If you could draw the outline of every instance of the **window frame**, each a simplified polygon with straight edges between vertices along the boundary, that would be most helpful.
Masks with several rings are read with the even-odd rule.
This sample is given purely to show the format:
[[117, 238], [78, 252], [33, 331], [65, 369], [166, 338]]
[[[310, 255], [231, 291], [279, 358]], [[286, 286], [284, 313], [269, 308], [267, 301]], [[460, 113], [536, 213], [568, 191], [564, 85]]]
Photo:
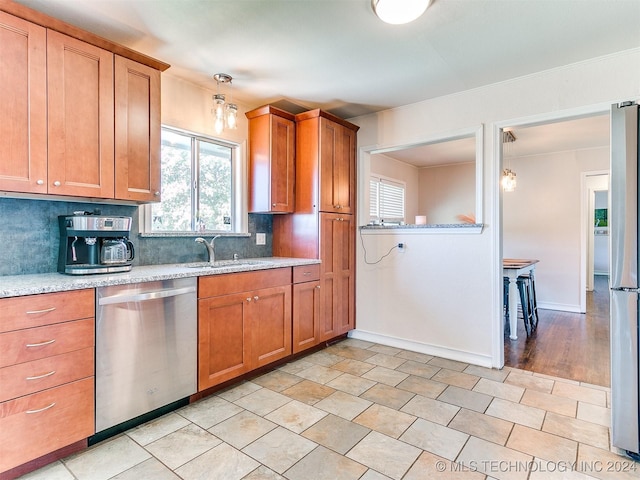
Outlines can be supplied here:
[[[393, 178], [371, 172], [369, 176], [369, 222], [377, 222], [389, 224], [400, 224], [405, 221], [406, 215], [406, 182]], [[402, 217], [387, 217], [388, 221], [381, 215], [381, 190], [379, 186], [375, 189], [376, 209], [377, 215], [372, 215], [373, 206], [371, 203], [372, 196], [375, 194], [372, 191], [372, 183], [376, 183], [380, 185], [385, 184], [394, 186], [394, 187], [402, 189]]]
[[[139, 209], [139, 224], [140, 236], [149, 237], [195, 237], [205, 235], [248, 236], [248, 211], [246, 198], [246, 149], [244, 143], [239, 143], [163, 124], [160, 132], [167, 131], [189, 137], [192, 143], [192, 156], [191, 160], [192, 174], [190, 189], [195, 190], [191, 211], [191, 220], [192, 230], [177, 231], [171, 230], [152, 230], [152, 203], [142, 205]], [[196, 140], [203, 141], [230, 148], [231, 152], [231, 230], [210, 230], [198, 231], [195, 218], [199, 192], [197, 188], [199, 179], [195, 177], [199, 161], [199, 144]]]

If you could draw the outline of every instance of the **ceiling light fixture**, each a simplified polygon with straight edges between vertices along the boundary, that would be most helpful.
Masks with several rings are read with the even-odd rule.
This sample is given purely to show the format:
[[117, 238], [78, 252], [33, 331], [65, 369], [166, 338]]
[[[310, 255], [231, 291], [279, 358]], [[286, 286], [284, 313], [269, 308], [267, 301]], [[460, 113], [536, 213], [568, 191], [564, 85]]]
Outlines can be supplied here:
[[[505, 168], [502, 174], [501, 184], [504, 192], [514, 192], [517, 183], [516, 178], [516, 174], [509, 168]], [[509, 158], [509, 167], [510, 167], [510, 158], [512, 155], [512, 145], [516, 140], [516, 138], [512, 131], [508, 130], [504, 130], [502, 135], [503, 149], [503, 158]]]
[[431, 0], [371, 0], [372, 7], [376, 15], [383, 21], [390, 24], [405, 24], [414, 21], [422, 15], [430, 5]]
[[[217, 84], [217, 93], [212, 96], [214, 104], [212, 111], [214, 118], [214, 130], [217, 135], [221, 134], [225, 128], [232, 129], [236, 129], [237, 125], [237, 105], [231, 102], [227, 103], [225, 102], [226, 98], [225, 95], [220, 93], [220, 84], [229, 84], [229, 92], [231, 92], [232, 77], [230, 75], [223, 73], [216, 73], [213, 77]], [[232, 100], [231, 93], [230, 94], [230, 100]]]

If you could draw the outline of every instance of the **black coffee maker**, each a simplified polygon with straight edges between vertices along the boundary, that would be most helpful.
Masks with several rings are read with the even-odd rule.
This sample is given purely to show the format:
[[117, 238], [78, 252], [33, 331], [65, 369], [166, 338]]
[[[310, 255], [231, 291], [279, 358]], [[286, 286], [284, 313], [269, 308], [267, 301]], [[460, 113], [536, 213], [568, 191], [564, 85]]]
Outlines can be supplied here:
[[134, 256], [134, 246], [128, 239], [131, 227], [131, 217], [121, 216], [109, 216], [95, 215], [88, 212], [79, 212], [73, 215], [59, 216], [60, 241], [58, 265], [58, 272], [75, 275], [124, 272], [131, 270]]

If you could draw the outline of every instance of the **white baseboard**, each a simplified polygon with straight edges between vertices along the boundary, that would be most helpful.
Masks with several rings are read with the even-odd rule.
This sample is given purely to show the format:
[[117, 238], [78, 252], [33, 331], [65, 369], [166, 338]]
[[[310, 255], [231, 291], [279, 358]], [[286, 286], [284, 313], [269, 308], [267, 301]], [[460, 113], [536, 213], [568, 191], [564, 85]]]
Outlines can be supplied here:
[[349, 332], [348, 336], [352, 338], [398, 348], [440, 357], [489, 368], [492, 367], [491, 357], [474, 353], [452, 349], [435, 345], [427, 344], [399, 338], [356, 329]]
[[579, 305], [562, 304], [542, 302], [538, 302], [538, 308], [541, 309], [560, 311], [575, 313], [586, 313], [582, 312]]

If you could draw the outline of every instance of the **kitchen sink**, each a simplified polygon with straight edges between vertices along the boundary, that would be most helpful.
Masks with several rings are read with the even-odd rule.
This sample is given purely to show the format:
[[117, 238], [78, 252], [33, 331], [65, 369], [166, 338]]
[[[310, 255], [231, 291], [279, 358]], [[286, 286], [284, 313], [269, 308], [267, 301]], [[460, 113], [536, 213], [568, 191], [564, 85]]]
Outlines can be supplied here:
[[208, 262], [198, 262], [185, 264], [186, 267], [191, 268], [227, 268], [237, 266], [246, 266], [265, 265], [269, 265], [274, 263], [266, 260], [245, 259], [247, 260], [240, 259], [238, 260], [225, 260], [215, 261], [212, 265]]

